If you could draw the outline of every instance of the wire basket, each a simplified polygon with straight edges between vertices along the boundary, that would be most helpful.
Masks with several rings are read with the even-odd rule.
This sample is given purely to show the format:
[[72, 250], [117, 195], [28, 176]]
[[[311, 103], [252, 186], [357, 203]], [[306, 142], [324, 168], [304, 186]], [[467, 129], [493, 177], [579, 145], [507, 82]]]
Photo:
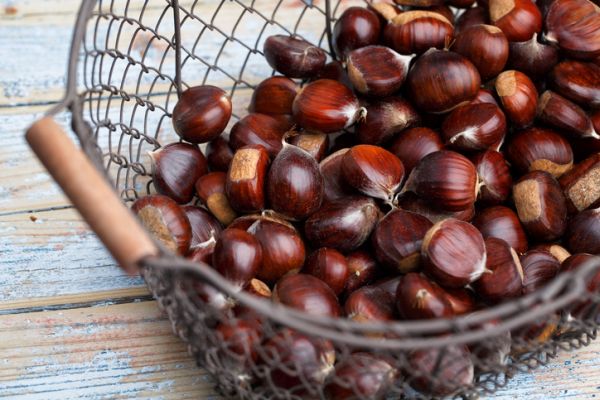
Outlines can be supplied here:
[[526, 371], [546, 363], [561, 350], [577, 349], [594, 339], [600, 319], [599, 296], [587, 290], [587, 283], [600, 265], [586, 265], [575, 272], [563, 273], [543, 289], [511, 302], [455, 319], [363, 324], [347, 320], [314, 317], [238, 291], [210, 268], [175, 256], [154, 243], [121, 204], [153, 191], [147, 153], [177, 139], [169, 119], [179, 93], [190, 85], [211, 84], [229, 91], [234, 107], [232, 123], [244, 115], [254, 86], [273, 73], [260, 52], [266, 36], [282, 33], [298, 35], [328, 50], [332, 21], [348, 6], [366, 4], [362, 1], [320, 0], [199, 0], [83, 1], [72, 42], [66, 99], [49, 113], [70, 109], [73, 128], [86, 157], [69, 149], [69, 143], [49, 133], [59, 130], [46, 119], [30, 128], [27, 138], [38, 155], [118, 261], [128, 269], [140, 269], [150, 289], [168, 315], [177, 334], [186, 342], [199, 365], [211, 372], [222, 395], [244, 398], [425, 398], [449, 396], [471, 398], [500, 389], [514, 373]]

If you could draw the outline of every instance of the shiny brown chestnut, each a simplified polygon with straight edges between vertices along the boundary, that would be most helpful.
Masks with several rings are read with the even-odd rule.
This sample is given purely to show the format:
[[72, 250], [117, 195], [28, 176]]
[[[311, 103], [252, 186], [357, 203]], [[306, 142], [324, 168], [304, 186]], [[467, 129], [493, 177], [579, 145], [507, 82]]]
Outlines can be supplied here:
[[182, 206], [182, 209], [185, 213], [190, 223], [192, 234], [190, 245], [190, 249], [192, 250], [197, 246], [203, 246], [206, 241], [219, 236], [222, 230], [221, 224], [208, 212], [202, 208], [191, 205]]
[[295, 220], [303, 220], [319, 209], [321, 205], [323, 196], [323, 179], [317, 161], [307, 152], [299, 147], [284, 143], [283, 147], [272, 163], [267, 176], [267, 198], [272, 209], [290, 219]]
[[487, 103], [468, 103], [455, 108], [444, 120], [441, 129], [442, 136], [448, 145], [456, 149], [464, 151], [470, 151], [485, 150], [491, 147], [503, 139], [507, 129], [505, 116], [501, 109], [496, 105]]
[[571, 57], [586, 60], [591, 60], [600, 56], [600, 8], [588, 0], [557, 0], [551, 2], [548, 7], [545, 20], [546, 31], [545, 39], [553, 43], [557, 43], [560, 48]]
[[378, 44], [381, 30], [380, 20], [374, 12], [364, 7], [348, 7], [334, 24], [332, 37], [333, 49], [340, 59], [345, 59], [351, 51], [371, 45]]
[[373, 282], [377, 277], [380, 271], [375, 259], [371, 256], [370, 252], [363, 250], [358, 250], [348, 254], [346, 260], [348, 264], [349, 274], [348, 278], [346, 282], [345, 293], [349, 294], [364, 286]]
[[265, 195], [264, 190], [265, 182], [269, 161], [269, 157], [264, 147], [260, 145], [249, 145], [238, 149], [234, 155], [226, 178], [225, 191], [230, 204], [232, 208], [240, 212], [254, 212], [262, 210], [265, 205]]
[[456, 288], [454, 289], [445, 289], [447, 299], [450, 303], [454, 315], [462, 315], [471, 313], [475, 311], [478, 307], [478, 303], [474, 296], [473, 290], [468, 288]]
[[557, 239], [564, 233], [566, 226], [567, 214], [566, 201], [559, 184], [549, 173], [542, 171], [532, 171], [523, 176], [517, 181], [513, 187], [513, 198], [519, 218], [526, 232], [534, 239], [545, 241], [551, 241]]
[[342, 199], [351, 195], [355, 190], [347, 184], [343, 178], [341, 169], [343, 156], [349, 149], [345, 148], [329, 154], [330, 155], [320, 162], [319, 167], [324, 180], [323, 195], [323, 199], [324, 203]]
[[264, 80], [254, 89], [248, 110], [252, 113], [273, 114], [291, 114], [293, 101], [299, 89], [298, 85], [292, 80], [286, 77], [278, 76], [274, 76]]
[[418, 7], [429, 7], [438, 6], [444, 4], [444, 0], [394, 0], [394, 3], [401, 6]]
[[361, 143], [368, 144], [381, 145], [398, 135], [402, 131], [420, 122], [420, 117], [416, 111], [408, 101], [399, 97], [391, 97], [370, 104], [366, 107], [367, 113], [365, 118], [357, 122], [355, 130], [357, 137]]
[[546, 75], [559, 60], [558, 50], [553, 46], [543, 43], [538, 40], [538, 35], [536, 32], [529, 40], [518, 42], [510, 42], [509, 47], [509, 57], [507, 65], [512, 69], [520, 71], [533, 79], [544, 78]]
[[548, 172], [557, 178], [569, 170], [573, 164], [573, 154], [571, 146], [567, 140], [553, 130], [543, 128], [533, 127], [520, 132], [514, 136], [507, 146], [505, 153], [509, 162], [520, 173], [537, 170]]
[[561, 264], [550, 254], [544, 251], [538, 250], [531, 250], [520, 257], [520, 260], [524, 276], [523, 279], [523, 293], [528, 294], [532, 293], [544, 286], [558, 274]]
[[[574, 272], [583, 266], [594, 263], [595, 265], [600, 266], [600, 257], [596, 255], [581, 253], [574, 254], [565, 260], [561, 265], [560, 273], [569, 272]], [[589, 314], [590, 306], [594, 308], [594, 302], [589, 300], [583, 300], [574, 304], [569, 311], [570, 315], [581, 318]], [[587, 277], [587, 291], [591, 293], [596, 293], [600, 288], [600, 269], [596, 269], [596, 272], [591, 276]], [[588, 298], [587, 294], [581, 297]]]
[[183, 210], [175, 201], [168, 197], [163, 195], [149, 195], [140, 198], [135, 201], [131, 207], [131, 211], [136, 215], [144, 227], [163, 245], [168, 249], [173, 252], [180, 255], [185, 255], [189, 250], [192, 238], [192, 230], [188, 218]]
[[509, 53], [509, 43], [501, 29], [492, 25], [475, 25], [467, 28], [457, 35], [454, 43], [451, 49], [469, 59], [475, 66], [479, 72], [482, 81], [486, 81], [498, 75], [504, 68], [508, 59]]
[[569, 171], [562, 175], [559, 180], [567, 201], [567, 206], [570, 212], [575, 213], [590, 208], [600, 206], [600, 152], [591, 156], [577, 164]]
[[293, 103], [293, 118], [297, 124], [306, 129], [320, 131], [324, 133], [331, 133], [347, 128], [364, 116], [365, 110], [361, 107], [357, 98], [348, 87], [339, 82], [328, 79], [321, 79], [310, 83], [302, 88], [296, 97]]
[[453, 311], [452, 306], [447, 297], [446, 291], [433, 281], [421, 274], [412, 272], [405, 275], [401, 280], [397, 288], [396, 299], [396, 306], [400, 316], [404, 319], [408, 319], [412, 320], [421, 319], [444, 318], [453, 316]]
[[469, 8], [459, 15], [455, 22], [454, 26], [456, 36], [462, 32], [466, 29], [472, 26], [484, 24], [488, 24], [488, 12], [486, 7], [482, 7], [479, 1], [477, 6]]
[[351, 148], [343, 155], [342, 160], [341, 172], [344, 179], [349, 185], [365, 195], [391, 202], [401, 183], [404, 176], [404, 168], [401, 161], [393, 154], [381, 147], [372, 145], [358, 145]]
[[496, 92], [500, 99], [501, 104], [508, 120], [512, 122], [517, 127], [526, 127], [532, 123], [536, 116], [538, 95], [537, 90], [531, 79], [521, 72], [514, 70], [507, 70], [498, 75], [495, 82], [495, 86]]
[[383, 398], [399, 377], [400, 373], [394, 365], [393, 361], [387, 359], [381, 356], [370, 353], [361, 352], [349, 355], [347, 359], [337, 363], [335, 369], [334, 378], [326, 385], [325, 390], [328, 399], [335, 400], [346, 400], [358, 397], [359, 398], [378, 399]]
[[321, 49], [298, 37], [282, 35], [274, 35], [269, 37], [265, 40], [263, 50], [265, 58], [271, 67], [277, 71], [290, 78], [309, 78], [316, 75], [326, 62], [326, 53]]
[[278, 222], [272, 219], [262, 218], [255, 222], [248, 228], [248, 232], [254, 235], [260, 243], [262, 248], [263, 261], [256, 277], [268, 283], [273, 283], [286, 274], [291, 271], [298, 270], [303, 266], [305, 259], [305, 247], [302, 238], [294, 227], [282, 221]]
[[579, 138], [591, 137], [596, 139], [600, 139], [600, 135], [595, 130], [591, 120], [582, 108], [569, 100], [550, 90], [546, 90], [540, 97], [538, 103], [538, 118], [542, 121], [552, 126], [567, 132]]
[[485, 240], [486, 254], [486, 271], [473, 285], [473, 287], [480, 298], [490, 303], [497, 303], [517, 297], [522, 296], [524, 273], [520, 262], [519, 257], [515, 251], [508, 243], [501, 239], [490, 237]]
[[566, 239], [568, 248], [574, 253], [587, 253], [600, 255], [600, 208], [596, 208], [582, 211], [572, 218], [568, 226], [566, 233]]
[[509, 196], [511, 191], [513, 181], [508, 165], [502, 153], [493, 150], [489, 150], [477, 154], [472, 158], [476, 169], [480, 186], [478, 200], [486, 204], [496, 204], [504, 202]]
[[464, 102], [472, 100], [478, 92], [481, 82], [479, 74], [475, 66], [466, 58], [454, 52], [431, 49], [418, 58], [409, 72], [407, 80], [408, 93], [412, 93], [411, 99], [413, 104], [419, 109], [426, 112], [441, 113], [449, 111]]
[[222, 136], [218, 136], [207, 144], [206, 151], [206, 157], [209, 168], [212, 171], [219, 171], [226, 172], [233, 157], [233, 151], [229, 145], [229, 141]]
[[394, 94], [400, 89], [406, 78], [411, 60], [413, 56], [402, 55], [387, 47], [383, 46], [368, 46], [354, 50], [350, 52], [346, 61], [349, 78], [356, 90], [363, 95], [374, 97], [385, 97]]
[[531, 38], [533, 34], [540, 32], [542, 27], [542, 16], [535, 3], [530, 0], [489, 0], [489, 16], [492, 23], [503, 31], [509, 41], [514, 42], [520, 42], [525, 41]]
[[379, 221], [371, 236], [372, 245], [376, 257], [378, 261], [395, 271], [405, 273], [416, 270], [420, 263], [420, 252], [423, 239], [426, 233], [433, 225], [426, 217], [412, 212], [399, 209], [394, 209]]
[[232, 107], [231, 100], [223, 90], [214, 86], [206, 85], [192, 87], [182, 92], [178, 101], [173, 110], [173, 126], [177, 134], [183, 139], [192, 143], [206, 143], [218, 137], [223, 131], [229, 122], [232, 112]]
[[310, 315], [321, 316], [337, 317], [342, 313], [336, 295], [326, 283], [311, 275], [299, 273], [287, 275], [278, 280], [273, 291], [272, 297], [274, 301], [305, 312]]
[[321, 247], [331, 247], [344, 253], [357, 249], [368, 239], [378, 220], [380, 211], [372, 198], [353, 196], [334, 201], [324, 205], [305, 221], [304, 230], [306, 237], [313, 245]]
[[422, 127], [414, 127], [402, 131], [401, 134], [398, 134], [391, 144], [389, 150], [401, 160], [407, 174], [409, 174], [422, 158], [429, 154], [443, 149], [443, 143], [439, 134], [430, 128]]
[[303, 131], [289, 138], [289, 143], [302, 149], [309, 153], [317, 162], [320, 162], [325, 156], [329, 147], [329, 136], [322, 133], [317, 132]]
[[555, 243], [548, 243], [546, 244], [540, 244], [532, 248], [532, 250], [539, 250], [544, 251], [552, 255], [558, 262], [562, 264], [564, 260], [571, 256], [571, 253], [566, 249], [560, 245]]
[[187, 253], [186, 258], [194, 262], [202, 263], [206, 264], [210, 266], [212, 263], [212, 258], [214, 250], [216, 243], [216, 238], [213, 236], [206, 241], [202, 243], [197, 244], [190, 248], [189, 252]]
[[254, 278], [262, 263], [262, 249], [258, 240], [252, 235], [244, 230], [236, 229], [225, 229], [219, 236], [213, 254], [212, 266], [226, 279], [231, 282], [241, 290]]
[[148, 153], [151, 159], [153, 184], [158, 192], [172, 198], [172, 199], [181, 204], [189, 203], [192, 199], [194, 194], [194, 184], [199, 177], [207, 173], [207, 163], [205, 157], [196, 145], [185, 143], [171, 143], [152, 152]]
[[549, 77], [550, 83], [555, 90], [560, 94], [584, 107], [600, 108], [600, 66], [592, 63], [588, 63], [572, 60], [564, 60], [554, 67]]
[[[215, 332], [218, 336], [220, 345], [219, 355], [226, 360], [227, 365], [237, 369], [239, 368], [241, 373], [248, 373], [253, 363], [258, 360], [258, 355], [257, 348], [261, 343], [263, 336], [261, 326], [257, 321], [245, 319], [230, 320], [224, 321], [215, 327]], [[238, 376], [241, 379], [247, 379], [247, 377]]]
[[480, 232], [472, 225], [466, 222], [450, 218], [433, 225], [426, 234], [423, 240], [421, 254], [425, 273], [432, 277], [443, 287], [454, 288], [463, 287], [479, 279], [485, 270], [486, 258], [484, 240]]
[[318, 73], [314, 80], [325, 79], [329, 79], [337, 81], [352, 89], [352, 84], [349, 79], [347, 72], [343, 64], [340, 61], [334, 60], [325, 65]]
[[468, 209], [474, 204], [477, 197], [478, 187], [478, 181], [476, 169], [472, 162], [462, 155], [453, 151], [444, 150], [428, 154], [422, 159], [413, 170], [405, 185], [405, 190], [411, 190], [434, 207], [447, 211], [459, 211]]
[[386, 43], [393, 49], [402, 54], [411, 54], [415, 53], [420, 54], [431, 48], [443, 48], [448, 41], [452, 39], [454, 30], [451, 22], [440, 13], [420, 10], [402, 12], [396, 16], [388, 23], [384, 29], [384, 35]]
[[515, 212], [511, 209], [507, 207], [499, 205], [483, 209], [477, 215], [473, 221], [474, 226], [480, 231], [484, 239], [493, 238], [503, 239], [510, 247], [515, 249], [519, 253], [523, 253], [527, 251], [528, 247], [527, 237], [523, 228]]
[[237, 150], [244, 146], [255, 145], [261, 145], [266, 149], [270, 157], [274, 158], [281, 149], [283, 136], [289, 127], [271, 116], [264, 114], [252, 113], [240, 119], [232, 128], [230, 135], [230, 145], [233, 150]]
[[356, 322], [385, 321], [390, 321], [394, 319], [396, 311], [395, 304], [395, 297], [379, 287], [373, 286], [364, 286], [350, 293], [346, 300], [344, 306], [345, 315], [350, 319]]
[[227, 178], [227, 174], [223, 172], [211, 172], [199, 178], [195, 183], [196, 192], [201, 201], [212, 214], [225, 226], [229, 225], [237, 216], [235, 212], [231, 207], [226, 195], [225, 187]]
[[349, 274], [349, 267], [346, 258], [339, 252], [333, 248], [322, 247], [310, 254], [306, 260], [303, 270], [304, 273], [312, 275], [318, 278], [327, 284], [338, 297], [344, 290]]
[[377, 281], [372, 285], [382, 289], [394, 297], [396, 296], [397, 288], [403, 276], [404, 275], [397, 275], [397, 276], [385, 278]]

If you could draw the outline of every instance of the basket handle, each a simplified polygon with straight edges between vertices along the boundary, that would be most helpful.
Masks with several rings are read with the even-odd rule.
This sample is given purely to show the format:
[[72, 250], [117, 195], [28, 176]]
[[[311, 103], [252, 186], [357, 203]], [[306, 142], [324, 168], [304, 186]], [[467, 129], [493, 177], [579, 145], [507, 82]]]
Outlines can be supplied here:
[[26, 133], [26, 139], [34, 152], [85, 220], [107, 248], [122, 268], [130, 274], [138, 273], [141, 259], [159, 254], [158, 248], [138, 221], [121, 201], [107, 180], [92, 164], [85, 154], [68, 137], [62, 128], [50, 117], [44, 117], [32, 125]]

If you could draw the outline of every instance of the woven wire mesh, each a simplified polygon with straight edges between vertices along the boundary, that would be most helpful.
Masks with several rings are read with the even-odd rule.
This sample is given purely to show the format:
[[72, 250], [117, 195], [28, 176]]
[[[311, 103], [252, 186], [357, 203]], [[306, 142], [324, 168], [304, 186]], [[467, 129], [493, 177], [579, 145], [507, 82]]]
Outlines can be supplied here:
[[[513, 303], [461, 319], [420, 322], [357, 324], [343, 319], [335, 320], [314, 318], [238, 292], [214, 273], [188, 261], [167, 255], [146, 263], [143, 277], [172, 322], [174, 331], [187, 342], [199, 364], [212, 373], [222, 394], [244, 398], [428, 398], [447, 395], [469, 398], [501, 389], [515, 372], [525, 372], [549, 362], [560, 351], [580, 348], [596, 337], [600, 298], [583, 288], [593, 272], [589, 267], [586, 275], [565, 274], [549, 287]], [[179, 91], [191, 86], [210, 83], [230, 93], [235, 110], [230, 125], [245, 115], [254, 86], [273, 73], [261, 53], [264, 40], [272, 34], [295, 34], [327, 50], [327, 12], [324, 1], [278, 0], [130, 1], [124, 0], [98, 1], [85, 22], [85, 32], [78, 58], [70, 61], [79, 64], [77, 100], [71, 104], [75, 131], [88, 155], [111, 176], [122, 199], [128, 201], [153, 191], [147, 152], [178, 139], [169, 120]], [[350, 5], [365, 5], [365, 1], [330, 1], [332, 19]]]

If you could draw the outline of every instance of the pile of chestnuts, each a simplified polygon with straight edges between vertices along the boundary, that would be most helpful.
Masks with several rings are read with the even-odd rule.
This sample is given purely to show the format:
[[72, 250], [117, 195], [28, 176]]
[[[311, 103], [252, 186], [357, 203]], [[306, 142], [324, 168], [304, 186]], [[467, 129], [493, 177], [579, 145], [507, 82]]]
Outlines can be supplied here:
[[[445, 318], [471, 313], [536, 291], [560, 274], [600, 255], [600, 7], [588, 0], [398, 0], [346, 9], [333, 26], [334, 61], [323, 50], [296, 36], [274, 35], [264, 41], [265, 60], [279, 75], [265, 79], [255, 89], [246, 114], [224, 135], [232, 114], [232, 103], [225, 91], [213, 86], [191, 87], [182, 93], [172, 115], [174, 129], [183, 141], [166, 145], [151, 153], [155, 194], [142, 197], [131, 208], [166, 249], [212, 267], [238, 288], [315, 316], [346, 318], [359, 322]], [[260, 363], [255, 346], [261, 346], [302, 367], [302, 378], [272, 367], [269, 380], [285, 389], [301, 384], [325, 385], [326, 394], [335, 399], [352, 398], [352, 390], [329, 378], [330, 374], [355, 380], [354, 390], [366, 399], [380, 394], [400, 376], [413, 374], [412, 388], [433, 395], [446, 395], [473, 381], [472, 347], [449, 347], [438, 381], [428, 379], [428, 372], [440, 366], [437, 349], [410, 352], [407, 370], [401, 370], [383, 356], [362, 352], [336, 363], [332, 342], [315, 340], [287, 328], [266, 338], [255, 319], [240, 317], [215, 327], [232, 351]], [[197, 293], [216, 308], [227, 312], [236, 309], [235, 303], [214, 289], [198, 284]], [[600, 289], [600, 271], [587, 287], [591, 292]]]

